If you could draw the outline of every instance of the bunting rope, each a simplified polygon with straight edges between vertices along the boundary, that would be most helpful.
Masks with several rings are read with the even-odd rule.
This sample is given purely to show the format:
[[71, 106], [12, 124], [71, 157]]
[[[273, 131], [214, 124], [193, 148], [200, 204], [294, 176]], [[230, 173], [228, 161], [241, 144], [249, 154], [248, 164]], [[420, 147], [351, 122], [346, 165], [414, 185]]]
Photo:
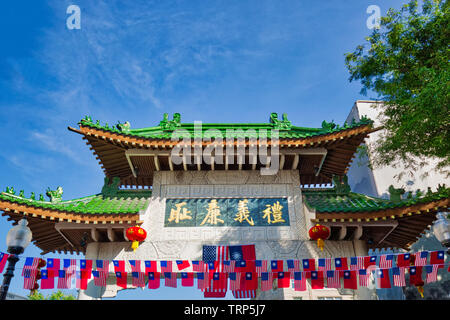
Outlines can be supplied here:
[[[153, 289], [158, 289], [162, 278], [166, 287], [177, 287], [177, 279], [181, 277], [181, 286], [194, 287], [194, 279], [197, 279], [197, 288], [205, 292], [226, 292], [228, 288], [234, 293], [241, 291], [253, 291], [259, 288], [263, 291], [272, 290], [274, 280], [279, 288], [292, 288], [297, 291], [307, 290], [306, 282], [308, 278], [311, 289], [342, 288], [356, 290], [360, 287], [370, 287], [372, 273], [378, 289], [413, 285], [418, 287], [420, 294], [423, 285], [437, 281], [438, 272], [446, 267], [450, 273], [449, 263], [445, 261], [445, 251], [422, 251], [414, 253], [390, 253], [366, 256], [327, 258], [316, 258], [276, 260], [263, 260], [249, 259], [243, 260], [217, 259], [208, 261], [200, 260], [110, 260], [70, 259], [47, 258], [44, 267], [39, 267], [39, 261], [44, 259], [33, 257], [26, 257], [22, 271], [25, 289], [36, 289], [37, 280], [40, 280], [40, 289], [55, 289], [55, 279], [57, 279], [57, 289], [67, 289], [74, 288], [86, 290], [89, 280], [93, 279], [94, 286], [107, 286], [106, 280], [110, 277], [110, 263], [112, 262], [117, 285], [123, 288], [139, 287]], [[10, 254], [0, 252], [0, 273], [2, 273]], [[405, 273], [409, 273], [409, 284], [405, 280]], [[131, 273], [131, 287], [128, 280]]]

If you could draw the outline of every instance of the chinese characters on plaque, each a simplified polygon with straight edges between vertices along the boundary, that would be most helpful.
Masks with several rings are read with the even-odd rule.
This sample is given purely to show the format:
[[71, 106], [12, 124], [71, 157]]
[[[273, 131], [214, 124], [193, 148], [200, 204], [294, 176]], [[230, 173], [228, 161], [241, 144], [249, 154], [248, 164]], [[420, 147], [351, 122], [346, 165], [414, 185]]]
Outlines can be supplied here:
[[287, 198], [244, 198], [238, 199], [234, 198], [206, 199], [166, 199], [166, 206], [164, 227], [203, 227], [212, 226], [216, 227], [225, 226], [289, 226], [289, 219]]

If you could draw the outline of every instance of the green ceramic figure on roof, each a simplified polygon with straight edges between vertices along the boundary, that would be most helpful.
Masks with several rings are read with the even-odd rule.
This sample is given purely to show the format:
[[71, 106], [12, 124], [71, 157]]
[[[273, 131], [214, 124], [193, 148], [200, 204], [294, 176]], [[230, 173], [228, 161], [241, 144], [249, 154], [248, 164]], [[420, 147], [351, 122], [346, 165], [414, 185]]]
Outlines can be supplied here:
[[405, 189], [401, 188], [394, 188], [393, 185], [390, 185], [388, 190], [390, 194], [390, 200], [394, 202], [399, 202], [402, 200], [401, 196], [405, 193]]
[[287, 130], [291, 128], [292, 126], [291, 121], [288, 120], [286, 112], [285, 114], [284, 112], [282, 116], [282, 120], [281, 120], [278, 119], [278, 114], [276, 113], [271, 113], [270, 116], [270, 123], [272, 123], [273, 124], [275, 129], [279, 129], [283, 130], [283, 129]]
[[120, 132], [125, 133], [129, 133], [130, 131], [130, 122], [126, 121], [122, 124], [121, 125], [120, 120], [117, 125], [116, 126], [116, 127]]
[[348, 183], [348, 177], [345, 175], [341, 177], [336, 175], [333, 175], [332, 178], [333, 183], [335, 187], [336, 194], [340, 195], [344, 195], [349, 193], [351, 190], [351, 189]]
[[108, 177], [105, 177], [104, 180], [104, 185], [101, 192], [105, 197], [114, 197], [119, 189], [120, 182], [120, 178], [118, 177], [113, 177], [112, 179]]
[[50, 188], [47, 188], [46, 195], [49, 197], [51, 202], [59, 202], [62, 200], [63, 188], [60, 186], [58, 186], [56, 190], [50, 190]]

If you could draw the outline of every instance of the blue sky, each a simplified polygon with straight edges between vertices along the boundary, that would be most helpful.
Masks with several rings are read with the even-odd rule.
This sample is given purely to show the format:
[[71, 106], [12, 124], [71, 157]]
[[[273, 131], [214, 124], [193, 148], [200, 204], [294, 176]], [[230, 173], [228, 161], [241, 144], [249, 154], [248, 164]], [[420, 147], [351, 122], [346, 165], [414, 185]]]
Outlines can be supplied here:
[[[162, 118], [162, 114], [180, 112], [182, 122], [268, 122], [270, 112], [286, 113], [294, 125], [319, 127], [324, 119], [342, 124], [356, 99], [369, 99], [377, 96], [360, 96], [360, 83], [349, 83], [343, 55], [351, 51], [371, 33], [365, 24], [370, 15], [366, 11], [369, 5], [378, 5], [383, 16], [390, 7], [397, 8], [407, 1], [393, 0], [264, 1], [196, 1], [32, 1], [16, 0], [1, 4], [0, 11], [0, 110], [1, 124], [0, 187], [3, 191], [7, 186], [25, 190], [25, 195], [44, 193], [47, 188], [64, 187], [63, 200], [98, 193], [103, 183], [103, 173], [93, 155], [80, 136], [67, 130], [68, 126], [77, 127], [77, 122], [86, 115], [107, 124], [128, 121], [136, 128], [156, 125]], [[81, 30], [69, 30], [66, 26], [66, 9], [73, 3], [81, 8]], [[12, 224], [0, 216], [0, 251], [6, 252], [5, 236]], [[129, 292], [117, 296], [150, 299], [158, 296], [147, 289], [136, 293]], [[183, 290], [160, 289], [158, 297], [169, 299], [183, 296]], [[13, 280], [11, 291], [25, 295], [21, 276]], [[31, 244], [24, 255], [37, 256], [41, 252]]]

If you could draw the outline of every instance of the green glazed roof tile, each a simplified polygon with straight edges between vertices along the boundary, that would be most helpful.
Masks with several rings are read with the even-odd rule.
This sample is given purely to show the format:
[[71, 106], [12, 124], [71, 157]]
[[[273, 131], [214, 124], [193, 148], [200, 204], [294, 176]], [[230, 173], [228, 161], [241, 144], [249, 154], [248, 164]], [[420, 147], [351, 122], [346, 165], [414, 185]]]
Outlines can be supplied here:
[[399, 201], [392, 201], [388, 199], [375, 198], [362, 194], [352, 192], [348, 192], [346, 195], [338, 194], [335, 189], [327, 188], [329, 189], [303, 189], [302, 192], [305, 202], [307, 206], [314, 209], [318, 212], [326, 213], [345, 212], [359, 212], [374, 211], [409, 206], [419, 203], [425, 203], [450, 198], [450, 188], [446, 188], [444, 186], [438, 188], [437, 192], [431, 192], [431, 189], [425, 196], [408, 199], [403, 199]]
[[190, 138], [195, 138], [197, 132], [202, 134], [197, 138], [212, 138], [219, 135], [224, 138], [253, 137], [255, 138], [262, 137], [265, 133], [270, 139], [272, 130], [278, 130], [279, 138], [305, 138], [332, 133], [369, 124], [373, 124], [373, 121], [364, 117], [359, 122], [345, 123], [342, 127], [331, 122], [322, 121], [322, 128], [314, 128], [293, 126], [284, 113], [281, 121], [275, 112], [270, 115], [269, 123], [202, 123], [201, 127], [192, 123], [182, 123], [180, 114], [175, 113], [172, 120], [168, 120], [167, 114], [164, 114], [163, 120], [158, 125], [151, 127], [132, 129], [128, 121], [123, 124], [119, 123], [111, 127], [107, 123], [102, 126], [98, 120], [94, 122], [90, 116], [87, 116], [80, 121], [79, 125], [85, 126], [98, 129], [109, 132], [118, 133], [128, 136], [156, 139], [172, 139], [172, 133], [176, 130], [187, 133]]
[[85, 214], [136, 214], [147, 207], [151, 194], [151, 190], [118, 190], [116, 197], [107, 197], [100, 193], [95, 195], [76, 199], [56, 202], [35, 200], [19, 196], [11, 193], [5, 192], [0, 193], [0, 201], [7, 201], [15, 203], [44, 209]]

